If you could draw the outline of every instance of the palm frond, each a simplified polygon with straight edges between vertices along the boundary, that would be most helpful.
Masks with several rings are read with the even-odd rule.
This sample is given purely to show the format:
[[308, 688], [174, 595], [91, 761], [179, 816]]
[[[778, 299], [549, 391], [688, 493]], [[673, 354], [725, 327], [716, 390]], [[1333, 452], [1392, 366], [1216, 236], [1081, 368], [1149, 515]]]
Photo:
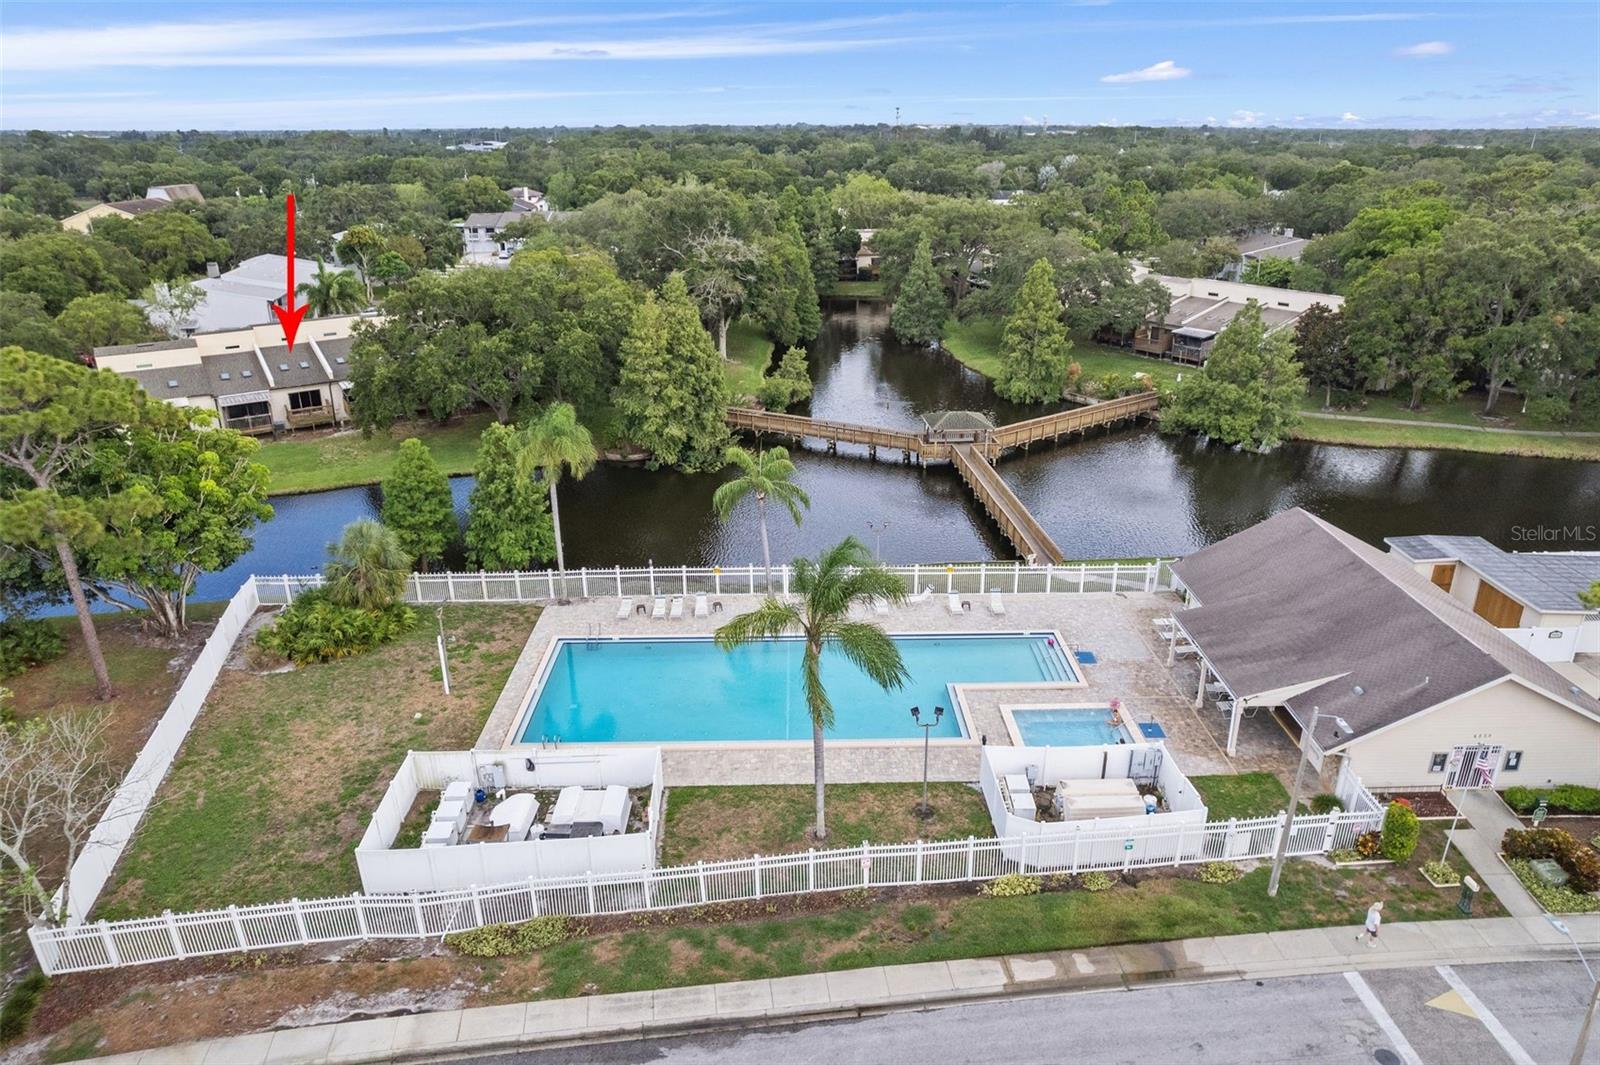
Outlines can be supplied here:
[[909, 674], [899, 650], [893, 639], [877, 625], [867, 622], [840, 621], [830, 626], [827, 634], [830, 644], [886, 691], [900, 689], [909, 679]]
[[718, 628], [714, 635], [715, 644], [724, 650], [765, 639], [775, 638], [786, 633], [803, 631], [804, 619], [795, 607], [769, 597], [753, 611], [737, 616]]
[[750, 480], [742, 477], [727, 482], [719, 486], [713, 494], [713, 508], [721, 520], [726, 521], [738, 504], [755, 490]]

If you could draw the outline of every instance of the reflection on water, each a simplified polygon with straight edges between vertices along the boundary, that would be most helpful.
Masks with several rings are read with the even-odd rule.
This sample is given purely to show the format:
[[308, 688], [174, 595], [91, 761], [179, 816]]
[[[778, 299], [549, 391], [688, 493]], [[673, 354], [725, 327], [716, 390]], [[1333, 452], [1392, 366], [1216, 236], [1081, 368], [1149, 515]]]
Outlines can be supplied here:
[[[1380, 450], [1308, 444], [1289, 444], [1263, 457], [1144, 429], [1117, 429], [1006, 459], [998, 469], [1071, 558], [1121, 557], [1189, 552], [1291, 506], [1300, 505], [1376, 544], [1385, 536], [1431, 532], [1481, 535], [1502, 546], [1570, 550], [1597, 545], [1557, 541], [1531, 546], [1514, 529], [1593, 522], [1600, 511], [1600, 464], [1447, 452]], [[817, 550], [853, 533], [895, 563], [1010, 558], [1010, 551], [949, 468], [918, 469], [892, 460], [869, 462], [844, 446], [838, 456], [817, 450], [796, 451], [797, 481], [813, 502], [800, 529], [780, 507], [769, 510], [773, 556], [779, 561]], [[601, 466], [581, 482], [561, 488], [569, 565], [592, 567], [760, 562], [760, 542], [754, 503], [745, 504], [725, 526], [711, 513], [710, 496], [728, 474], [695, 474]], [[816, 390], [810, 409], [816, 416], [910, 429], [926, 411], [956, 408], [990, 411], [1001, 423], [1038, 412], [999, 401], [986, 381], [944, 354], [901, 345], [885, 335], [887, 315], [881, 304], [851, 303], [834, 306], [810, 357]], [[229, 596], [247, 573], [315, 572], [344, 523], [377, 513], [378, 489], [363, 488], [276, 499], [277, 517], [257, 531], [255, 550], [226, 572], [201, 578], [200, 598]], [[458, 509], [465, 505], [471, 479], [456, 478], [453, 485]]]

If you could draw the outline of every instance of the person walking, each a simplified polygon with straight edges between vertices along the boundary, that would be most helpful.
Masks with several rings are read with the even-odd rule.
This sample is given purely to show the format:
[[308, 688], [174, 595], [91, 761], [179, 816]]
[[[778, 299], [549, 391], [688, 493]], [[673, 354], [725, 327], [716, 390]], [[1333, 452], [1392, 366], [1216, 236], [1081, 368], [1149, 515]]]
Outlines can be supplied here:
[[1370, 949], [1377, 941], [1382, 918], [1383, 901], [1378, 900], [1371, 905], [1367, 912], [1363, 931], [1357, 935], [1357, 941], [1364, 941]]

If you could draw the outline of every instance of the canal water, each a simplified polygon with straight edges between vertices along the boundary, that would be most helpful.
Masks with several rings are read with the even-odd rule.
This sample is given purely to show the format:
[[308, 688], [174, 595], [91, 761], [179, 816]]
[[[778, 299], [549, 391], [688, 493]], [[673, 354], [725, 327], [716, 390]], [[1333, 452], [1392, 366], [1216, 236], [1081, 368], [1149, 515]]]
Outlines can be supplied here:
[[[1147, 428], [1121, 428], [1002, 460], [997, 469], [1070, 557], [1088, 559], [1188, 553], [1288, 507], [1301, 506], [1376, 544], [1385, 536], [1431, 532], [1480, 535], [1506, 548], [1568, 550], [1597, 548], [1556, 532], [1600, 516], [1600, 464], [1443, 451], [1387, 450], [1291, 443], [1267, 455], [1248, 454]], [[1012, 557], [1010, 550], [949, 467], [917, 468], [885, 452], [873, 463], [858, 449], [842, 446], [839, 454], [796, 450], [797, 480], [813, 503], [799, 529], [780, 508], [769, 513], [775, 561], [815, 551], [853, 533], [891, 562], [940, 562]], [[684, 474], [602, 465], [581, 482], [562, 485], [562, 511], [570, 567], [759, 563], [759, 533], [753, 505], [743, 506], [726, 525], [715, 519], [709, 500], [727, 474]], [[943, 353], [900, 344], [887, 334], [887, 311], [883, 304], [847, 302], [832, 306], [810, 359], [816, 390], [808, 414], [897, 428], [917, 428], [924, 412], [951, 408], [988, 410], [999, 424], [1042, 412], [1000, 401], [986, 380]], [[198, 598], [226, 598], [248, 573], [314, 573], [344, 523], [376, 514], [381, 499], [375, 486], [274, 499], [275, 519], [256, 530], [254, 550], [228, 570], [201, 578]], [[455, 478], [451, 484], [463, 518], [471, 478]]]

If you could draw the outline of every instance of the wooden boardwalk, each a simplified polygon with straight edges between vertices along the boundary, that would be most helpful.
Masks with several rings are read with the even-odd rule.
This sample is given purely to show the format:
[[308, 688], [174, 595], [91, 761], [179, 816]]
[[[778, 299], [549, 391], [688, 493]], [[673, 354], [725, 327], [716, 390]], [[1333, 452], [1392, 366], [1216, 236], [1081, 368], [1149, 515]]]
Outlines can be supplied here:
[[1160, 398], [1149, 391], [954, 437], [885, 429], [877, 427], [743, 408], [728, 408], [727, 424], [735, 430], [825, 442], [831, 450], [841, 443], [864, 445], [872, 458], [882, 448], [900, 452], [904, 461], [951, 461], [966, 484], [1023, 557], [1040, 564], [1064, 561], [1059, 548], [995, 471], [991, 463], [1015, 449], [1154, 414]]

